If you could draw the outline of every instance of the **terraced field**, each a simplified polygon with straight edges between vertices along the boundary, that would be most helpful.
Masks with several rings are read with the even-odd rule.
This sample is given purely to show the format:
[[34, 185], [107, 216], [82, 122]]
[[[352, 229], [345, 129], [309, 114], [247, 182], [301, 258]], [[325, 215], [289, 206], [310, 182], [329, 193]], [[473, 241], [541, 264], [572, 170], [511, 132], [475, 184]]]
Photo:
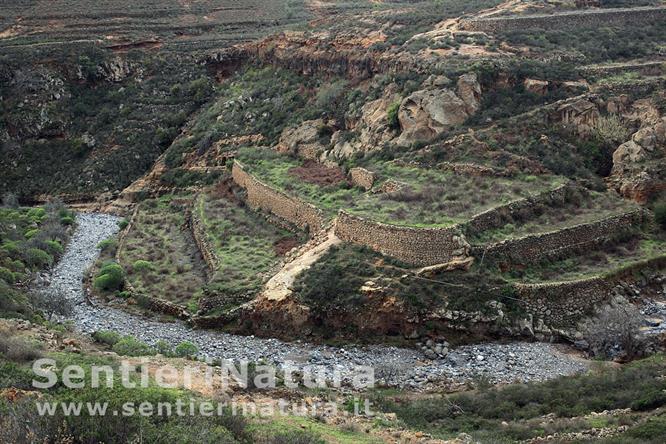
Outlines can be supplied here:
[[213, 307], [218, 310], [252, 299], [261, 288], [262, 284], [266, 281], [277, 271], [276, 267], [285, 254], [302, 242], [302, 238], [265, 220], [263, 216], [248, 209], [232, 195], [221, 195], [219, 191], [210, 190], [206, 193], [200, 194], [195, 202], [193, 211], [201, 222], [204, 236], [211, 247], [216, 267], [212, 273], [206, 288], [207, 297], [215, 299], [202, 301], [204, 311]]
[[29, 0], [14, 2], [10, 5], [4, 5], [0, 25], [0, 45], [12, 47], [28, 45], [47, 45], [71, 43], [77, 41], [98, 41], [115, 49], [125, 49], [124, 45], [144, 47], [159, 46], [166, 44], [175, 49], [188, 50], [195, 46], [199, 48], [221, 46], [231, 43], [256, 38], [265, 33], [278, 30], [282, 26], [305, 20], [308, 16], [303, 0], [252, 0], [248, 1], [230, 0], [182, 1], [175, 0], [131, 2], [119, 0], [92, 3], [75, 0]]
[[127, 279], [137, 294], [146, 295], [176, 303], [185, 306], [197, 300], [206, 281], [203, 262], [189, 232], [185, 227], [184, 210], [192, 199], [165, 196], [159, 199], [146, 201], [140, 206], [127, 235], [119, 248], [117, 256], [127, 275]]
[[301, 161], [262, 149], [248, 148], [240, 151], [238, 158], [246, 167], [262, 181], [308, 202], [323, 210], [331, 219], [342, 209], [357, 215], [390, 224], [418, 227], [443, 227], [466, 221], [475, 215], [496, 206], [552, 189], [563, 183], [563, 179], [552, 175], [524, 176], [505, 178], [459, 175], [449, 171], [434, 169], [427, 169], [401, 162], [374, 163], [365, 166], [379, 176], [373, 192], [365, 192], [347, 182], [344, 175], [339, 172], [337, 181], [330, 183], [321, 183], [321, 170], [308, 174], [308, 166]]

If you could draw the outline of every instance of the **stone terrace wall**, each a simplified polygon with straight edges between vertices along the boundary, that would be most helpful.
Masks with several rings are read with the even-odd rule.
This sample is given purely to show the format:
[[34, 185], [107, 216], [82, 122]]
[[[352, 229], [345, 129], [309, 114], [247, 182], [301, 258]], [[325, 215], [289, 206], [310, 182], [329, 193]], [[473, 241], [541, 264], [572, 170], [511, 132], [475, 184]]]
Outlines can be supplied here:
[[479, 248], [475, 255], [482, 255], [487, 259], [500, 261], [504, 264], [529, 264], [537, 262], [549, 257], [556, 257], [563, 254], [567, 254], [585, 247], [596, 245], [626, 231], [642, 222], [645, 214], [641, 209], [631, 212], [616, 216], [612, 216], [602, 220], [586, 224], [582, 224], [559, 230], [541, 234], [530, 235], [517, 239], [512, 239], [491, 245], [485, 248]]
[[469, 253], [469, 245], [457, 227], [445, 228], [417, 228], [394, 226], [364, 219], [341, 211], [338, 217], [335, 228], [335, 234], [344, 241], [363, 245], [381, 253], [413, 265], [427, 266], [446, 263], [456, 258], [467, 257]]
[[572, 184], [564, 184], [552, 190], [533, 197], [517, 200], [508, 204], [498, 207], [492, 208], [475, 216], [472, 220], [463, 225], [464, 229], [466, 235], [471, 237], [491, 229], [498, 228], [504, 225], [518, 214], [530, 209], [537, 203], [551, 204], [564, 202], [568, 192], [575, 188]]
[[590, 27], [622, 25], [631, 23], [638, 24], [653, 22], [666, 19], [666, 8], [656, 7], [639, 7], [635, 8], [620, 8], [567, 12], [549, 15], [545, 14], [489, 18], [463, 21], [462, 28], [469, 31], [496, 32], [519, 30], [534, 28], [563, 29], [572, 29], [582, 27]]
[[620, 281], [643, 269], [663, 269], [666, 265], [666, 255], [651, 259], [637, 263], [607, 275], [572, 281], [538, 284], [516, 284], [515, 287], [519, 298], [525, 302], [525, 309], [537, 319], [541, 319], [548, 325], [555, 328], [571, 328], [584, 316], [600, 306], [610, 298], [612, 288]]
[[[202, 256], [207, 267], [207, 275], [209, 280], [219, 267], [219, 261], [211, 244], [206, 234], [205, 228], [199, 217], [195, 209], [189, 209], [186, 217], [186, 221], [196, 245]], [[196, 198], [194, 204], [196, 206]]]
[[236, 160], [233, 165], [232, 176], [235, 183], [247, 191], [247, 200], [249, 205], [254, 208], [258, 208], [271, 213], [302, 229], [306, 229], [312, 232], [320, 231], [324, 227], [326, 220], [322, 211], [310, 204], [290, 196], [263, 183], [245, 171], [244, 167]]

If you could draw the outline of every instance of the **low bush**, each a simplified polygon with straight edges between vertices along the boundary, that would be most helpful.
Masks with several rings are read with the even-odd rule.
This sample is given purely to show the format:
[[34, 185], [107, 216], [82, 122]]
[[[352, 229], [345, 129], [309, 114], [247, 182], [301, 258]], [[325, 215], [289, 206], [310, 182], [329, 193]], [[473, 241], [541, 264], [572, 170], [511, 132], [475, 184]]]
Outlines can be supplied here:
[[0, 355], [11, 361], [21, 363], [33, 361], [41, 357], [41, 353], [32, 345], [23, 340], [16, 337], [1, 335], [0, 338]]
[[666, 203], [658, 203], [655, 207], [655, 219], [658, 224], [664, 229], [666, 229]]
[[160, 354], [166, 356], [172, 356], [174, 352], [173, 353], [173, 349], [169, 343], [163, 340], [159, 340], [155, 345], [154, 347], [158, 354]]
[[178, 345], [175, 349], [175, 355], [179, 357], [186, 358], [191, 358], [197, 355], [199, 351], [198, 347], [194, 344], [188, 341], [184, 341]]
[[70, 226], [74, 224], [75, 223], [75, 219], [73, 217], [69, 216], [64, 216], [66, 217], [62, 217], [60, 221], [62, 225]]
[[139, 340], [131, 336], [126, 336], [116, 343], [113, 347], [113, 351], [119, 355], [132, 357], [151, 356], [156, 355], [156, 350]]
[[28, 230], [24, 235], [25, 238], [29, 240], [31, 239], [40, 233], [40, 230], [38, 229], [30, 229], [32, 230]]
[[97, 247], [103, 252], [110, 252], [115, 253], [115, 252], [117, 248], [117, 241], [114, 239], [106, 239], [98, 244]]
[[45, 242], [48, 250], [48, 253], [52, 255], [57, 257], [62, 255], [64, 251], [62, 244], [59, 241], [55, 240], [49, 240]]
[[99, 290], [109, 292], [118, 291], [122, 289], [124, 285], [124, 271], [121, 266], [115, 263], [109, 263], [102, 267], [94, 281], [94, 287]]
[[14, 284], [15, 282], [15, 276], [13, 272], [6, 268], [2, 267], [0, 267], [0, 279], [3, 280], [9, 284]]
[[400, 103], [399, 101], [390, 105], [387, 111], [387, 122], [390, 128], [396, 130], [400, 129], [399, 112]]
[[126, 219], [122, 219], [118, 224], [120, 230], [124, 230], [129, 225], [129, 221]]
[[132, 268], [134, 272], [138, 273], [142, 273], [153, 270], [154, 266], [152, 262], [144, 260], [138, 260], [133, 263]]
[[118, 333], [111, 331], [97, 331], [92, 334], [93, 339], [97, 342], [103, 344], [107, 345], [112, 347], [118, 343], [122, 338]]
[[31, 269], [36, 270], [43, 269], [52, 265], [54, 258], [46, 252], [40, 249], [36, 248], [29, 248], [24, 254], [24, 258], [25, 262]]

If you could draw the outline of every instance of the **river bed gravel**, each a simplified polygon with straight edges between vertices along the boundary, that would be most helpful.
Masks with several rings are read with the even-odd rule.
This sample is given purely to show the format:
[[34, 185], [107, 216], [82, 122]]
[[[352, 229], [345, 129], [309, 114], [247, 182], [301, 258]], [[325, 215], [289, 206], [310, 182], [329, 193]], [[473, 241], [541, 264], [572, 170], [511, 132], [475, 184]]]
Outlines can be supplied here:
[[257, 362], [261, 361], [278, 366], [288, 363], [297, 367], [308, 365], [324, 365], [328, 372], [339, 371], [345, 380], [354, 375], [356, 366], [374, 366], [379, 377], [388, 385], [403, 387], [418, 388], [444, 380], [461, 383], [480, 378], [493, 383], [545, 380], [562, 375], [569, 375], [583, 372], [588, 368], [585, 362], [562, 351], [554, 345], [542, 343], [518, 343], [502, 344], [490, 343], [460, 347], [449, 352], [446, 357], [435, 360], [427, 359], [421, 351], [382, 346], [350, 347], [341, 348], [297, 342], [289, 343], [277, 340], [232, 335], [219, 332], [193, 329], [183, 322], [167, 323], [150, 320], [112, 307], [87, 303], [83, 281], [86, 271], [95, 261], [99, 253], [97, 245], [117, 233], [119, 218], [104, 214], [80, 214], [77, 218], [77, 227], [60, 262], [42, 283], [43, 292], [59, 287], [64, 295], [76, 305], [71, 317], [77, 331], [88, 334], [100, 330], [108, 330], [136, 337], [151, 345], [162, 339], [173, 346], [187, 340], [196, 343], [203, 357]]

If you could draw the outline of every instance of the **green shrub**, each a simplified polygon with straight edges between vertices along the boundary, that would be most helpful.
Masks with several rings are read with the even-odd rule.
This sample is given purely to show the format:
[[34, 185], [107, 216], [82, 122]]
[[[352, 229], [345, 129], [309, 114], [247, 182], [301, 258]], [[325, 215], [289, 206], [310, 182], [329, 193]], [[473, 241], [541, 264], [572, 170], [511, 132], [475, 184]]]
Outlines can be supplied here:
[[33, 208], [28, 211], [27, 216], [34, 221], [37, 222], [41, 221], [42, 218], [45, 217], [46, 213], [45, 209], [41, 208]]
[[662, 228], [666, 229], [666, 203], [658, 203], [655, 207], [655, 217], [656, 221]]
[[94, 287], [99, 290], [106, 291], [117, 291], [121, 290], [124, 284], [124, 272], [121, 266], [113, 262], [107, 264], [102, 267], [94, 281]]
[[660, 407], [666, 404], [666, 393], [660, 390], [655, 390], [645, 393], [644, 395], [632, 402], [630, 408], [635, 411], [643, 411], [652, 410]]
[[25, 232], [24, 237], [29, 240], [30, 239], [31, 239], [35, 236], [40, 233], [40, 230], [38, 229], [32, 229]]
[[17, 242], [9, 241], [5, 241], [2, 245], [2, 250], [3, 250], [9, 255], [13, 257], [18, 256], [21, 252], [21, 250], [18, 245]]
[[155, 350], [146, 344], [131, 336], [126, 336], [116, 343], [113, 347], [113, 351], [119, 355], [132, 357], [151, 356], [156, 354]]
[[46, 240], [46, 245], [50, 254], [54, 256], [58, 256], [62, 255], [64, 250], [62, 245], [59, 241], [55, 240], [48, 240], [47, 242]]
[[646, 443], [654, 443], [663, 442], [666, 437], [666, 417], [662, 416], [650, 418], [636, 427], [628, 431], [626, 435], [641, 440]]
[[154, 347], [159, 354], [166, 356], [172, 356], [174, 352], [170, 344], [167, 342], [163, 340], [159, 340], [155, 345]]
[[128, 291], [122, 291], [117, 293], [117, 297], [124, 299], [128, 299], [132, 297], [132, 294]]
[[93, 339], [97, 342], [108, 345], [109, 346], [113, 346], [119, 342], [122, 338], [118, 333], [111, 331], [97, 331], [92, 334]]
[[68, 226], [70, 226], [74, 224], [75, 220], [73, 217], [69, 216], [66, 216], [61, 218], [61, 224]]
[[179, 357], [186, 358], [195, 357], [199, 351], [198, 347], [194, 344], [188, 341], [184, 341], [178, 345], [175, 349], [175, 355]]
[[129, 221], [126, 219], [122, 219], [118, 224], [120, 230], [124, 230], [129, 225]]
[[112, 291], [116, 291], [121, 289], [123, 284], [123, 280], [119, 279], [115, 276], [106, 274], [97, 277], [94, 281], [94, 287], [99, 290], [111, 292]]
[[113, 251], [115, 251], [117, 247], [117, 241], [114, 239], [107, 239], [105, 240], [100, 242], [97, 246], [102, 252]]
[[11, 267], [14, 272], [20, 273], [24, 273], [26, 268], [24, 263], [19, 260], [15, 260], [11, 263]]
[[16, 279], [16, 278], [13, 272], [6, 268], [2, 267], [0, 267], [0, 279], [3, 280], [9, 284], [14, 284]]
[[34, 270], [42, 269], [52, 265], [53, 263], [53, 257], [46, 252], [40, 249], [34, 248], [30, 248], [25, 252], [24, 256], [25, 262], [28, 266]]
[[400, 102], [398, 101], [389, 106], [387, 110], [387, 120], [389, 127], [395, 130], [401, 129], [400, 128], [399, 116], [399, 112]]
[[147, 271], [151, 271], [154, 267], [152, 263], [152, 262], [144, 260], [138, 260], [133, 263], [133, 268], [134, 272], [141, 273], [143, 273]]

